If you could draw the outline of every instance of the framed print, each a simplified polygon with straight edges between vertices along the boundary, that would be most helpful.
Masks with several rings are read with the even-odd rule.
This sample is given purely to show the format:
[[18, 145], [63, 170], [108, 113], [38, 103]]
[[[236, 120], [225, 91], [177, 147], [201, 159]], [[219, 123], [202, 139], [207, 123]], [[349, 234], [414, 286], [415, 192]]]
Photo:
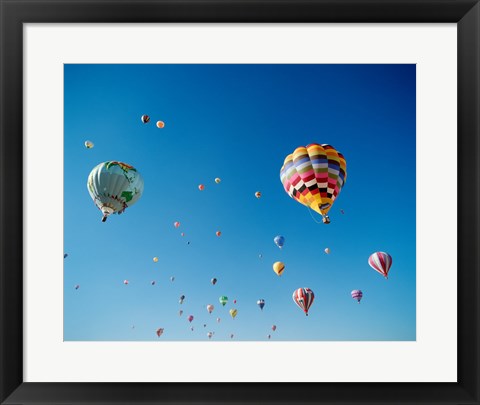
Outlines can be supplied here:
[[1, 85], [2, 93], [1, 361], [0, 400], [4, 404], [31, 403], [423, 403], [478, 404], [478, 188], [479, 6], [477, 1], [373, 2], [353, 1], [337, 2], [180, 2], [2, 1]]

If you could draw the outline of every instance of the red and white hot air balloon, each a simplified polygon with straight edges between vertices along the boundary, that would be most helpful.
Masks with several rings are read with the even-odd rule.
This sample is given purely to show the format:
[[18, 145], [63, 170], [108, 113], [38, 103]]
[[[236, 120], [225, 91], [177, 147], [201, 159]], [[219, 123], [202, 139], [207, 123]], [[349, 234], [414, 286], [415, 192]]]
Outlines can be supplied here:
[[375, 252], [369, 257], [368, 262], [371, 267], [376, 271], [382, 275], [388, 280], [388, 275], [390, 268], [392, 264], [392, 257], [388, 253], [382, 252]]
[[308, 311], [314, 300], [314, 295], [313, 291], [309, 288], [297, 288], [299, 289], [295, 290], [292, 297], [295, 303], [304, 311], [305, 315], [309, 316], [308, 315]]

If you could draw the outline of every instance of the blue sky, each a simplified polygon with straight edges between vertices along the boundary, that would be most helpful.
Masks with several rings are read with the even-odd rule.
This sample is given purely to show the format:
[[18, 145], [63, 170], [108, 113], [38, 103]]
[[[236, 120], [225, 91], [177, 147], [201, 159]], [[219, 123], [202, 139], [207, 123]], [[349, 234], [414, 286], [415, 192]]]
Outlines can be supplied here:
[[[68, 341], [144, 341], [148, 340], [205, 341], [209, 332], [216, 332], [211, 340], [251, 340], [296, 341], [416, 340], [415, 141], [416, 80], [415, 65], [65, 65], [64, 158], [64, 249], [68, 256], [64, 261], [64, 339]], [[346, 157], [348, 180], [330, 211], [331, 225], [324, 225], [317, 214], [290, 198], [285, 192], [278, 176], [285, 157], [299, 146], [314, 142], [331, 144]], [[132, 165], [144, 176], [145, 190], [139, 201], [120, 216], [114, 214], [104, 223], [86, 188], [87, 176], [98, 163], [115, 159]], [[388, 281], [368, 266], [368, 256], [375, 251], [388, 251], [394, 259]], [[294, 289], [307, 286], [316, 293], [307, 318], [291, 299]], [[286, 269], [280, 278], [271, 270], [274, 261], [284, 261]], [[349, 296], [352, 289], [361, 289], [364, 295], [360, 306]], [[272, 241], [277, 234], [286, 237], [282, 251]], [[141, 114], [149, 114], [152, 122], [142, 125]], [[229, 303], [223, 308], [217, 299], [228, 295]], [[235, 307], [239, 313], [233, 320], [227, 311]], [[157, 119], [166, 122], [163, 130], [154, 126]], [[266, 301], [262, 312], [256, 304], [260, 297]], [[85, 149], [85, 140], [93, 141], [94, 149]], [[206, 309], [207, 303], [216, 306], [211, 316]], [[160, 339], [154, 333], [159, 327], [165, 330]], [[191, 325], [186, 319], [191, 313], [195, 318]], [[258, 200], [253, 193], [260, 190], [263, 196]], [[219, 279], [216, 285], [209, 284], [212, 277]], [[182, 305], [177, 301], [182, 294], [186, 297]], [[205, 184], [205, 191], [198, 191], [198, 184]], [[182, 223], [176, 230], [174, 221]]]

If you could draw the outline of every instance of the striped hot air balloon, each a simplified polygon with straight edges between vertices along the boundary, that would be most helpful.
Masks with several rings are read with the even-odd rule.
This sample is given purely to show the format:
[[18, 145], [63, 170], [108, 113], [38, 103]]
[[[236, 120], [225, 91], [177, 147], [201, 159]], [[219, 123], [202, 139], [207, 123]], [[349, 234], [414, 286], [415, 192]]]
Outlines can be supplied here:
[[392, 257], [388, 253], [382, 252], [375, 252], [369, 257], [368, 262], [371, 267], [376, 271], [381, 274], [388, 280], [388, 275], [390, 268], [392, 264]]
[[354, 290], [350, 292], [353, 299], [357, 300], [357, 301], [359, 304], [363, 296], [363, 294], [361, 290]]
[[346, 181], [347, 174], [346, 167], [346, 161], [342, 154], [335, 150], [331, 145], [312, 143], [305, 147], [301, 146], [296, 148], [294, 152], [286, 157], [283, 165], [280, 170], [280, 178], [285, 190], [290, 197], [320, 214], [324, 223], [330, 223], [328, 213], [339, 194]]
[[295, 290], [292, 297], [294, 301], [304, 312], [308, 317], [308, 311], [314, 300], [314, 295], [313, 291], [309, 288], [297, 288], [299, 289]]

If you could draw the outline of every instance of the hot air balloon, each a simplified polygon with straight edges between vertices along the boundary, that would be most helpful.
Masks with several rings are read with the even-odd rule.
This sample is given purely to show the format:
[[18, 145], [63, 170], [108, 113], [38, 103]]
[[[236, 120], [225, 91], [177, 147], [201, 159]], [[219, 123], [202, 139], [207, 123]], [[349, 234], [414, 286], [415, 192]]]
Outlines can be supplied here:
[[75, 284], [75, 288], [77, 291], [80, 287], [81, 286], [77, 284], [76, 286]]
[[276, 325], [272, 325], [271, 329], [273, 330], [271, 331], [276, 331], [277, 328]]
[[194, 327], [191, 327], [190, 330], [193, 331], [194, 331]]
[[308, 288], [300, 288], [296, 290], [295, 290], [292, 297], [294, 301], [305, 313], [308, 317], [308, 311], [314, 300], [314, 294], [312, 290]]
[[230, 338], [233, 339], [234, 335], [235, 334], [230, 334]]
[[275, 273], [279, 276], [281, 276], [282, 275], [285, 268], [285, 267], [284, 263], [280, 262], [275, 262], [273, 265], [273, 269]]
[[183, 232], [180, 234], [183, 238], [185, 234]]
[[211, 280], [211, 284], [214, 285], [217, 283], [217, 279], [216, 278], [212, 278]]
[[221, 306], [225, 306], [228, 301], [228, 297], [224, 296], [222, 296], [219, 298], [219, 302], [223, 305]]
[[175, 279], [175, 277], [173, 276], [172, 277], [171, 275], [170, 280], [172, 283]]
[[94, 146], [93, 142], [87, 140], [86, 142], [85, 140], [85, 144], [84, 142], [86, 148], [89, 149], [93, 148]]
[[190, 323], [192, 322], [194, 318], [193, 315], [189, 315], [187, 319]]
[[359, 304], [363, 296], [363, 294], [361, 290], [354, 290], [350, 292], [353, 299], [357, 300]]
[[324, 251], [326, 254], [330, 254], [331, 251], [328, 247], [324, 249]]
[[269, 339], [271, 339], [271, 335], [270, 334], [266, 337]]
[[203, 184], [200, 184], [198, 187], [199, 190], [202, 191], [203, 191], [205, 187], [204, 186]]
[[346, 165], [346, 161], [342, 154], [335, 150], [331, 145], [312, 143], [305, 147], [301, 146], [296, 148], [294, 152], [286, 157], [283, 165], [280, 170], [280, 178], [286, 192], [290, 197], [320, 214], [322, 217], [322, 221], [326, 224], [330, 223], [328, 213], [339, 194], [346, 181], [347, 176]]
[[261, 196], [261, 192], [257, 191], [256, 193], [255, 191], [255, 196], [258, 200]]
[[257, 301], [257, 305], [261, 308], [259, 309], [263, 310], [264, 305], [265, 307], [265, 303], [264, 299], [260, 299]]
[[183, 302], [185, 298], [184, 294], [183, 296], [182, 294], [179, 299], [179, 303], [182, 304], [183, 304]]
[[376, 271], [383, 275], [388, 280], [388, 275], [390, 268], [392, 264], [392, 257], [388, 253], [382, 252], [375, 252], [369, 257], [368, 262], [371, 267]]
[[213, 335], [213, 333], [212, 332], [208, 332], [207, 335], [210, 340]]
[[237, 302], [236, 298], [234, 301], [233, 299], [233, 303], [236, 304]]
[[236, 316], [238, 312], [237, 309], [230, 309], [229, 314], [230, 312], [231, 317], [234, 319]]
[[164, 328], [161, 328], [157, 329], [156, 333], [159, 338], [163, 333], [164, 331]]
[[124, 280], [123, 283], [124, 285], [128, 285], [129, 283], [129, 281], [128, 280]]
[[164, 128], [165, 127], [165, 123], [162, 121], [157, 121], [156, 126], [160, 129]]
[[175, 223], [174, 221], [174, 227], [177, 228], [180, 226], [180, 222], [176, 221]]
[[216, 234], [217, 237], [220, 237], [221, 236], [221, 232], [219, 231], [217, 231]]
[[263, 255], [261, 254], [258, 255], [259, 259], [262, 259]]
[[68, 255], [66, 252], [63, 257], [64, 259], [68, 257]]
[[159, 259], [157, 258], [159, 257], [153, 257], [153, 262], [157, 263]]
[[222, 318], [217, 317], [216, 319], [217, 323], [220, 323], [221, 319]]
[[180, 310], [179, 312], [179, 316], [182, 316], [183, 312], [183, 310]]
[[151, 284], [152, 286], [156, 284], [156, 281], [151, 281]]
[[142, 195], [144, 187], [143, 179], [139, 172], [132, 166], [118, 161], [109, 161], [98, 164], [91, 172], [88, 177], [87, 186], [89, 193], [95, 204], [103, 213], [102, 222], [105, 222], [108, 216], [112, 214], [121, 214], [129, 207], [136, 203]]
[[285, 242], [285, 238], [284, 237], [279, 235], [274, 238], [274, 243], [281, 249], [283, 246]]
[[207, 308], [207, 311], [211, 314], [214, 309], [214, 306], [212, 304], [208, 304], [206, 308]]
[[342, 209], [340, 209], [341, 214], [344, 214], [344, 210]]
[[215, 183], [219, 184], [221, 181], [221, 179], [217, 177], [216, 179], [215, 177]]
[[142, 115], [141, 120], [144, 124], [148, 123], [150, 121], [150, 117], [147, 115]]

